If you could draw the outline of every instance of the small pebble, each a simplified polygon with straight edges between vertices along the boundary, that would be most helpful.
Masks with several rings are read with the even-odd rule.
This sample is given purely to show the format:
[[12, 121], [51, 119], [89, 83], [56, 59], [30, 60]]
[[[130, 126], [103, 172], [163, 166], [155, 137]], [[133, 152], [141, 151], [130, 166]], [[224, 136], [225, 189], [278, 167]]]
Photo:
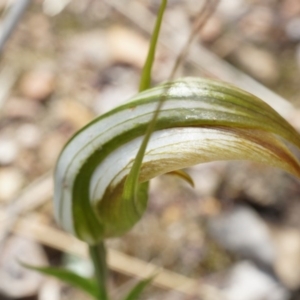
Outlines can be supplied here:
[[8, 167], [10, 168], [0, 168], [0, 202], [6, 202], [12, 199], [20, 190], [24, 184], [24, 177], [20, 171], [16, 168]]
[[237, 263], [226, 277], [227, 282], [223, 291], [225, 298], [229, 300], [286, 300], [290, 299], [290, 293], [279, 283], [269, 274], [261, 270], [252, 263], [248, 261], [243, 261], [238, 263]]
[[238, 18], [244, 14], [249, 8], [249, 3], [248, 5], [247, 1], [241, 0], [232, 0], [230, 1], [220, 1], [217, 10], [222, 16], [229, 20], [233, 20]]
[[141, 68], [143, 67], [147, 55], [148, 49], [148, 41], [140, 34], [128, 28], [122, 27], [112, 27], [108, 32], [108, 43], [110, 46], [110, 50], [112, 54], [114, 61], [116, 62], [128, 64]]
[[56, 163], [58, 157], [62, 149], [66, 142], [66, 138], [61, 134], [57, 132], [53, 132], [44, 137], [43, 142], [40, 146], [39, 152], [40, 160], [40, 164], [45, 168], [52, 168]]
[[38, 146], [38, 145], [41, 141], [41, 133], [38, 127], [32, 124], [25, 124], [18, 128], [18, 129], [16, 133], [16, 138], [19, 143], [21, 147], [28, 148], [34, 148]]
[[4, 137], [1, 137], [0, 140], [0, 165], [6, 165], [10, 164], [14, 162], [18, 154], [18, 147], [16, 141], [12, 139]]
[[41, 115], [41, 106], [38, 102], [32, 101], [30, 99], [19, 97], [13, 97], [9, 99], [5, 105], [4, 110], [4, 115], [10, 118], [23, 119], [27, 119], [31, 120], [36, 118], [36, 117]]
[[240, 206], [227, 211], [209, 221], [209, 232], [216, 242], [233, 253], [249, 259], [252, 259], [260, 262], [267, 266], [272, 266], [276, 257], [276, 249], [269, 229], [266, 223], [250, 208]]
[[288, 228], [278, 228], [274, 234], [274, 238], [276, 245], [277, 250], [277, 254], [275, 264], [275, 269], [277, 274], [283, 283], [290, 289], [295, 290], [300, 287], [300, 237], [299, 230]]
[[44, 252], [41, 246], [33, 241], [18, 237], [11, 237], [5, 245], [0, 258], [0, 287], [1, 293], [5, 295], [9, 298], [16, 299], [23, 298], [36, 295], [43, 280], [43, 276], [37, 272], [25, 268], [20, 265], [19, 261], [38, 266], [47, 264], [47, 260]]
[[71, 125], [76, 130], [80, 129], [94, 118], [94, 114], [92, 112], [88, 107], [77, 101], [72, 100], [68, 99], [58, 99], [60, 100], [55, 103], [54, 109], [54, 113], [58, 118], [60, 122], [65, 122]]
[[35, 100], [43, 100], [47, 98], [53, 92], [55, 85], [55, 76], [53, 72], [46, 70], [42, 70], [38, 69], [36, 70], [32, 70], [26, 73], [21, 80], [20, 85], [20, 90], [22, 95], [28, 98]]
[[271, 52], [255, 46], [249, 45], [245, 45], [238, 48], [235, 52], [235, 58], [240, 66], [241, 66], [251, 75], [265, 83], [271, 84], [277, 82], [279, 75], [279, 66], [277, 58]]
[[299, 18], [295, 18], [290, 20], [287, 24], [285, 29], [286, 31], [287, 36], [292, 40], [295, 41], [300, 41], [300, 16]]

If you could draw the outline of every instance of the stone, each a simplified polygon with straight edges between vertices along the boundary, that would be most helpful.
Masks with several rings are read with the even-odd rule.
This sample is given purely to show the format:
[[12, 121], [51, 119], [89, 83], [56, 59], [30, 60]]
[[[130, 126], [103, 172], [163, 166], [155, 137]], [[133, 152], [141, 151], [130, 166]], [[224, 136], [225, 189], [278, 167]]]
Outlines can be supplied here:
[[176, 222], [182, 218], [183, 218], [183, 209], [181, 204], [177, 203], [173, 203], [167, 207], [163, 212], [162, 217], [162, 221], [166, 224], [176, 223]]
[[295, 290], [300, 287], [300, 234], [299, 230], [294, 229], [290, 228], [281, 228], [274, 231], [274, 238], [276, 246], [277, 252], [275, 264], [274, 268], [275, 268], [276, 273], [284, 284], [290, 289]]
[[288, 21], [285, 28], [286, 33], [290, 40], [295, 41], [300, 41], [300, 17], [296, 18], [294, 18]]
[[0, 137], [0, 165], [7, 165], [13, 163], [17, 157], [19, 151], [17, 143], [14, 139], [9, 137], [3, 136], [4, 137]]
[[62, 299], [61, 294], [61, 283], [57, 280], [53, 278], [50, 278], [46, 280], [40, 288], [40, 290], [38, 296], [38, 300], [60, 300]]
[[284, 18], [289, 19], [295, 16], [299, 15], [300, 11], [300, 4], [299, 0], [286, 0], [284, 1], [280, 1], [280, 6], [279, 10], [281, 14], [282, 14]]
[[227, 275], [226, 278], [225, 288], [222, 289], [223, 294], [225, 299], [232, 300], [286, 300], [290, 299], [290, 293], [278, 282], [269, 274], [261, 270], [252, 263], [248, 261], [243, 261], [236, 264]]
[[195, 189], [200, 196], [205, 197], [211, 197], [215, 194], [226, 171], [227, 162], [223, 161], [224, 162], [211, 162], [197, 165], [189, 169], [189, 175], [193, 178], [195, 185]]
[[45, 0], [43, 4], [43, 8], [44, 12], [50, 16], [55, 16], [61, 13], [64, 9], [70, 2], [72, 0]]
[[202, 41], [207, 43], [212, 42], [217, 39], [220, 35], [224, 26], [224, 25], [221, 20], [221, 18], [215, 16], [211, 16], [205, 25], [201, 30], [200, 33], [201, 41]]
[[67, 99], [59, 99], [55, 104], [53, 108], [55, 116], [59, 119], [59, 122], [65, 122], [72, 126], [75, 130], [77, 130], [81, 128], [89, 122], [94, 118], [94, 114], [92, 112], [88, 107], [77, 101], [72, 100], [65, 98]]
[[26, 98], [18, 97], [13, 97], [9, 99], [8, 100], [4, 107], [4, 115], [8, 117], [8, 118], [21, 119], [31, 120], [34, 119], [41, 114], [41, 107], [40, 103], [31, 100]]
[[274, 207], [272, 208], [282, 207], [282, 203], [290, 201], [286, 197], [288, 194], [290, 199], [293, 192], [298, 200], [298, 190], [300, 190], [300, 184], [297, 184], [287, 173], [280, 170], [279, 169], [269, 168], [260, 164], [246, 161], [232, 162], [234, 161], [228, 163], [226, 168], [224, 171], [224, 177], [216, 192], [217, 197], [221, 197], [227, 201], [236, 201], [245, 200], [260, 206], [261, 207]]
[[217, 199], [213, 197], [205, 197], [200, 201], [199, 206], [199, 214], [208, 217], [217, 216], [220, 214], [221, 210], [222, 209], [220, 200]]
[[41, 161], [42, 166], [46, 168], [51, 168], [55, 165], [59, 155], [67, 140], [65, 136], [58, 132], [52, 132], [45, 136], [43, 140], [43, 143], [40, 144], [39, 153], [39, 154]]
[[24, 124], [19, 127], [16, 132], [16, 139], [21, 147], [29, 149], [36, 148], [39, 144], [41, 141], [42, 134], [39, 128], [36, 126], [32, 124], [28, 123], [29, 124]]
[[109, 29], [108, 32], [108, 43], [112, 56], [113, 61], [119, 63], [123, 63], [132, 65], [138, 68], [142, 68], [144, 64], [147, 55], [149, 42], [141, 35], [135, 31], [128, 28], [116, 26]]
[[0, 9], [5, 9], [3, 8], [7, 7], [8, 3], [6, 0], [0, 0]]
[[0, 168], [0, 202], [7, 202], [15, 197], [24, 184], [25, 180], [25, 179], [23, 175], [20, 171], [20, 170], [14, 167], [6, 167], [4, 168]]
[[233, 0], [229, 1], [220, 1], [217, 10], [220, 14], [228, 20], [231, 20], [236, 19], [243, 15], [249, 8], [249, 4], [248, 1], [242, 0]]
[[274, 263], [276, 255], [276, 249], [269, 228], [259, 216], [251, 209], [244, 206], [237, 206], [209, 220], [208, 227], [209, 233], [217, 243], [233, 253], [249, 259], [252, 259], [270, 267]]
[[21, 298], [35, 295], [38, 291], [43, 281], [43, 276], [37, 272], [22, 267], [19, 261], [30, 264], [39, 266], [48, 264], [47, 263], [46, 257], [40, 245], [32, 241], [19, 237], [12, 236], [6, 243], [0, 258], [0, 292], [5, 295], [12, 298]]
[[24, 74], [22, 78], [19, 87], [21, 94], [25, 97], [35, 100], [44, 100], [51, 95], [55, 87], [55, 75], [52, 71], [44, 69], [34, 69]]
[[97, 115], [102, 114], [114, 108], [115, 107], [124, 103], [133, 96], [137, 93], [137, 89], [139, 81], [138, 73], [131, 68], [126, 67], [118, 65], [108, 68], [105, 72], [105, 76], [100, 84], [101, 86], [100, 91], [97, 96], [93, 108], [94, 111]]
[[107, 32], [99, 30], [94, 30], [96, 31], [91, 31], [80, 34], [77, 34], [73, 37], [66, 40], [64, 48], [64, 52], [63, 56], [65, 57], [64, 62], [67, 68], [72, 70], [79, 67], [86, 66], [91, 66], [102, 69], [104, 68], [112, 62], [112, 56], [110, 47], [107, 41]]
[[274, 25], [276, 21], [276, 16], [273, 9], [269, 6], [265, 5], [253, 5], [251, 9], [239, 20], [238, 27], [242, 33], [240, 33], [243, 37], [243, 39], [249, 40], [258, 43], [268, 42], [270, 39], [274, 30]]
[[270, 52], [258, 47], [250, 45], [245, 45], [238, 47], [234, 53], [234, 57], [238, 64], [243, 68], [251, 75], [265, 83], [272, 84], [276, 83], [279, 77], [279, 68], [278, 61], [275, 56], [273, 56]]

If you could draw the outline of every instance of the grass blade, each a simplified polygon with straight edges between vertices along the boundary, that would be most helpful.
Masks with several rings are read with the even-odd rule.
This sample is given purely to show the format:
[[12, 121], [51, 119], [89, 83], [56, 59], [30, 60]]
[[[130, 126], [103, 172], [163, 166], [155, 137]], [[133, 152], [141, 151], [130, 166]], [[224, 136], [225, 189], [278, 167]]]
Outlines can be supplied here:
[[153, 275], [152, 277], [142, 280], [136, 284], [136, 285], [128, 294], [123, 300], [138, 300], [142, 293], [149, 284], [151, 284], [151, 283], [154, 278]]
[[96, 299], [98, 299], [98, 292], [97, 287], [94, 281], [88, 278], [83, 277], [69, 270], [60, 268], [48, 267], [39, 267], [23, 263], [21, 263], [22, 266], [29, 269], [36, 271], [45, 275], [51, 276], [56, 278], [63, 282], [71, 285], [85, 292]]

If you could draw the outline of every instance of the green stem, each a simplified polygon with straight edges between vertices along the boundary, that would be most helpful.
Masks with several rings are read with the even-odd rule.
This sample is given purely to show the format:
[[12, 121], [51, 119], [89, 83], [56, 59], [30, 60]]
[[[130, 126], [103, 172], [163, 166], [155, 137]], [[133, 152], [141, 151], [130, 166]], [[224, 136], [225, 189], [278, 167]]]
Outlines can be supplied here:
[[[143, 140], [128, 176], [126, 180], [123, 193], [123, 197], [124, 201], [131, 201], [131, 199], [136, 199], [137, 195], [138, 185], [138, 180], [142, 162], [148, 142], [152, 133], [154, 129], [159, 112], [162, 105], [167, 95], [163, 95], [161, 101], [160, 101], [152, 119], [145, 133], [145, 136]], [[141, 92], [149, 88], [151, 83], [151, 72], [158, 38], [163, 17], [167, 4], [168, 0], [162, 0], [160, 8], [151, 40], [147, 58], [142, 72], [141, 80], [139, 90]]]
[[107, 285], [107, 272], [106, 251], [104, 243], [105, 242], [101, 242], [97, 245], [89, 246], [89, 250], [90, 256], [94, 266], [95, 272], [95, 276], [96, 282], [98, 286], [99, 291], [99, 295], [98, 300], [108, 300]]
[[147, 57], [145, 64], [142, 71], [141, 79], [139, 89], [140, 92], [150, 88], [151, 84], [151, 73], [155, 55], [156, 47], [160, 30], [163, 17], [165, 9], [167, 5], [167, 0], [162, 0], [158, 15], [156, 21], [154, 30], [151, 39]]

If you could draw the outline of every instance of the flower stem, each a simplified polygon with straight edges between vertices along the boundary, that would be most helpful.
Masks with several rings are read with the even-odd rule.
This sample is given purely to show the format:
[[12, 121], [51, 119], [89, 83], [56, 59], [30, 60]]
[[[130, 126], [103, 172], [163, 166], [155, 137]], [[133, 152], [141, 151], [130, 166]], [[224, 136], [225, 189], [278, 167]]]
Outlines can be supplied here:
[[107, 272], [106, 251], [104, 243], [104, 242], [101, 242], [97, 245], [91, 245], [89, 246], [89, 250], [90, 256], [94, 266], [95, 274], [94, 274], [97, 285], [98, 285], [99, 295], [98, 299], [101, 300], [108, 300], [107, 285]]
[[158, 38], [164, 13], [167, 5], [168, 0], [162, 0], [156, 21], [153, 33], [151, 38], [150, 45], [145, 63], [142, 71], [140, 84], [139, 89], [140, 92], [150, 88], [151, 84], [151, 73], [155, 55]]

